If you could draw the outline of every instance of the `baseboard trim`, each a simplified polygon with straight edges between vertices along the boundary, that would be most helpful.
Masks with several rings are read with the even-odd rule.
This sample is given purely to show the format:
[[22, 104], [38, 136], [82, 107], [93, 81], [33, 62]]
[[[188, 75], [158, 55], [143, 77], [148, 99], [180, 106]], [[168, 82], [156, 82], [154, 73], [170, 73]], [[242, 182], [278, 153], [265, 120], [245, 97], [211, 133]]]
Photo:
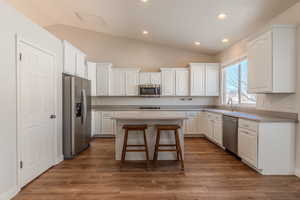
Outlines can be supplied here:
[[55, 165], [59, 164], [60, 163], [64, 160], [64, 156], [62, 155], [60, 155], [60, 156], [56, 158]]
[[11, 189], [4, 193], [0, 194], [0, 200], [9, 200], [16, 196], [19, 191], [18, 187], [16, 186], [12, 188]]
[[300, 178], [300, 169], [295, 169], [295, 175]]

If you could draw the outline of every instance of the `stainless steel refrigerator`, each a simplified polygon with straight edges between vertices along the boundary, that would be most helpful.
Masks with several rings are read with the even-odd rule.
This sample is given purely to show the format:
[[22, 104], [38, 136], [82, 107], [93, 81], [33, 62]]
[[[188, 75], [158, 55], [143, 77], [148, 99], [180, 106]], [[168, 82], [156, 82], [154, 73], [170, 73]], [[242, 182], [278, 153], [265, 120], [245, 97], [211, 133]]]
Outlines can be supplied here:
[[65, 159], [71, 159], [89, 147], [91, 136], [91, 85], [90, 81], [85, 79], [74, 76], [63, 74], [63, 151]]

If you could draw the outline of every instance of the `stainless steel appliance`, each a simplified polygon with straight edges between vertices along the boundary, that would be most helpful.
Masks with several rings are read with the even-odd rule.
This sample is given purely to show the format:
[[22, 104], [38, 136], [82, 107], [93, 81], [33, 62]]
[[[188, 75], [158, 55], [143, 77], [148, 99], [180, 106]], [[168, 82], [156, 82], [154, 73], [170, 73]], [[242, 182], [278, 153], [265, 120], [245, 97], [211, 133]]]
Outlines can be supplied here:
[[91, 84], [89, 80], [84, 79], [74, 76], [63, 74], [63, 151], [65, 159], [71, 159], [89, 147], [90, 140], [91, 136], [91, 111], [90, 107], [91, 103]]
[[223, 144], [226, 149], [236, 155], [238, 155], [238, 118], [233, 117], [224, 115], [223, 118]]
[[151, 97], [159, 97], [161, 94], [161, 89], [160, 85], [152, 84], [148, 84], [144, 85], [139, 85], [139, 94], [140, 96]]

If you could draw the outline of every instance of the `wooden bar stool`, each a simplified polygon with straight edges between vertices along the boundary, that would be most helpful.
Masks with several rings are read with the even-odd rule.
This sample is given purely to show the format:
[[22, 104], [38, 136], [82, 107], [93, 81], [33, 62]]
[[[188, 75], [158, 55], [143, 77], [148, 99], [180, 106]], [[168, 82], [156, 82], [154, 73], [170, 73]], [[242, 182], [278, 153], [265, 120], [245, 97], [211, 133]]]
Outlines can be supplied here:
[[[183, 171], [184, 169], [184, 164], [180, 142], [178, 129], [180, 129], [180, 126], [176, 125], [157, 125], [156, 128], [157, 128], [157, 132], [155, 150], [153, 160], [156, 164], [156, 162], [158, 158], [158, 153], [161, 152], [176, 152], [177, 154], [177, 158], [178, 162], [180, 159], [181, 163], [181, 167]], [[160, 137], [161, 131], [174, 131], [174, 133], [176, 144], [160, 144]], [[160, 149], [160, 147], [176, 147], [176, 149]]]
[[[122, 152], [121, 163], [123, 164], [125, 160], [126, 154], [126, 152], [145, 152], [146, 155], [147, 167], [149, 166], [149, 157], [147, 141], [146, 134], [147, 125], [124, 125], [123, 128], [125, 131], [123, 148]], [[144, 140], [144, 144], [142, 145], [128, 145], [128, 133], [131, 131], [141, 131], [143, 132]], [[127, 147], [144, 147], [144, 149], [127, 149]]]

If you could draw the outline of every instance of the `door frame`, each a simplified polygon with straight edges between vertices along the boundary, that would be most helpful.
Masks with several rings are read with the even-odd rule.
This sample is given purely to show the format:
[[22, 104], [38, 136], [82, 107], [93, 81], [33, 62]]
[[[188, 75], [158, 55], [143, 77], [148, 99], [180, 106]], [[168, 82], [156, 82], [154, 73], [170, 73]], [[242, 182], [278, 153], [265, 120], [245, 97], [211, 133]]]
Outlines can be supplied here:
[[[20, 107], [21, 103], [20, 96], [20, 81], [21, 76], [20, 71], [20, 51], [19, 44], [23, 43], [28, 45], [45, 53], [51, 56], [53, 56], [54, 60], [53, 80], [54, 86], [54, 109], [56, 116], [60, 113], [60, 111], [58, 105], [58, 84], [57, 77], [58, 71], [57, 58], [56, 54], [50, 51], [40, 47], [40, 46], [34, 43], [29, 40], [25, 39], [20, 35], [16, 34], [15, 37], [15, 45], [16, 52], [15, 50], [16, 56], [15, 55], [16, 67], [16, 102], [17, 100], [16, 111], [17, 121], [16, 126], [17, 130], [16, 139], [16, 153], [17, 151], [16, 157], [17, 157], [16, 161], [17, 171], [16, 170], [17, 176], [17, 190], [20, 191], [22, 187], [21, 184], [21, 170], [20, 166], [21, 158], [21, 131], [20, 123], [21, 119], [20, 114]], [[58, 118], [56, 117], [54, 124], [53, 151], [52, 166], [53, 166], [58, 163], [57, 154], [58, 156], [58, 130], [59, 126], [58, 122]]]

